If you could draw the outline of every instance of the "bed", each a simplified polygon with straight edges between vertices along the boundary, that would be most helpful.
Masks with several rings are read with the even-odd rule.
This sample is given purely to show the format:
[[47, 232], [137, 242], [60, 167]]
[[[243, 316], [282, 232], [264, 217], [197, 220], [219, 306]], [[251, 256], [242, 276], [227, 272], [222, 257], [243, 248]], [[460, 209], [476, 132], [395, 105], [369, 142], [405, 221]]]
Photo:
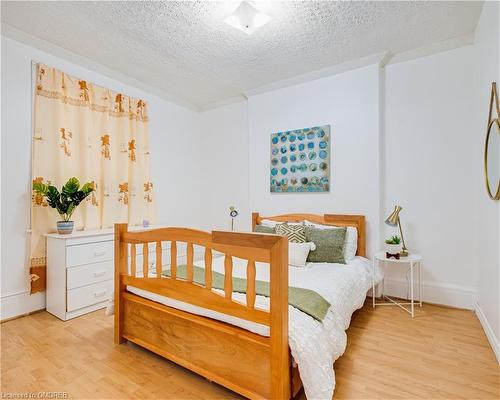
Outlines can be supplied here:
[[[325, 225], [357, 227], [357, 256], [346, 265], [332, 264], [313, 264], [306, 268], [288, 267], [288, 239], [275, 235], [215, 231], [210, 233], [184, 228], [166, 228], [137, 232], [128, 232], [126, 224], [117, 224], [115, 230], [115, 343], [121, 343], [128, 339], [248, 398], [288, 399], [296, 395], [303, 383], [307, 398], [331, 398], [335, 386], [333, 363], [345, 351], [347, 329], [353, 311], [361, 306], [372, 283], [371, 265], [365, 258], [365, 233], [363, 216], [297, 214], [263, 217], [256, 213], [251, 216], [253, 229], [263, 219], [281, 222], [298, 222], [306, 220]], [[288, 281], [291, 286], [313, 289], [332, 304], [321, 323], [288, 303]], [[156, 271], [149, 277], [147, 256], [143, 258], [144, 276], [136, 264], [137, 247], [147, 249], [148, 243], [156, 243]], [[171, 253], [170, 267], [166, 276], [162, 259], [162, 244], [170, 241]], [[187, 259], [185, 266], [177, 265], [177, 243], [186, 243]], [[234, 279], [246, 278], [246, 293], [233, 291]], [[257, 295], [256, 284], [269, 281], [269, 296]], [[204, 247], [203, 261], [194, 261], [194, 246]], [[223, 284], [216, 287], [214, 278], [219, 274], [223, 275]], [[203, 274], [203, 283], [198, 277]]]

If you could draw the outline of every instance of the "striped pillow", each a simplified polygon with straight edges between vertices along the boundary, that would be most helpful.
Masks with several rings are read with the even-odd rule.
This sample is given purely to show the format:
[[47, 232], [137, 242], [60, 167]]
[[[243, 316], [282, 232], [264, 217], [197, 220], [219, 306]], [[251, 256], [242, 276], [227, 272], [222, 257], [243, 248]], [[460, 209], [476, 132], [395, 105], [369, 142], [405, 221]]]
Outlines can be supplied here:
[[290, 242], [297, 243], [306, 243], [306, 238], [305, 233], [303, 225], [290, 225], [286, 223], [276, 225], [276, 235], [287, 236]]

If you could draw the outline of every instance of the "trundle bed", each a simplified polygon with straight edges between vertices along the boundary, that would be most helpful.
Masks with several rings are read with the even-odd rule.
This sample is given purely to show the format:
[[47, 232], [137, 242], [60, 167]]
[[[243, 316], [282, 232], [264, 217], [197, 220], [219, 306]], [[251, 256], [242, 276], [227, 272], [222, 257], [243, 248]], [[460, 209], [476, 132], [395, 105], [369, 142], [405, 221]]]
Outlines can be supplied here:
[[[296, 363], [292, 362], [289, 345], [289, 309], [288, 288], [289, 284], [288, 241], [286, 237], [267, 234], [214, 231], [210, 233], [186, 228], [166, 228], [129, 232], [126, 224], [115, 224], [115, 342], [119, 344], [129, 340], [232, 390], [248, 398], [263, 399], [289, 399], [297, 394], [302, 385]], [[252, 229], [264, 219], [279, 222], [301, 222], [306, 220], [318, 224], [345, 227], [355, 227], [357, 231], [357, 258], [365, 257], [365, 216], [339, 215], [289, 214], [263, 218], [257, 213], [252, 213]], [[256, 279], [264, 268], [268, 269], [269, 293], [267, 307], [260, 307], [259, 296], [256, 292]], [[233, 272], [242, 266], [246, 280], [246, 294], [233, 292]], [[202, 284], [196, 276], [195, 248], [204, 248]], [[149, 243], [156, 243], [156, 270], [148, 273], [148, 247]], [[348, 314], [360, 307], [371, 281], [371, 276], [368, 285], [362, 285]], [[163, 269], [168, 260], [162, 260], [162, 242], [170, 242], [170, 264], [168, 277]], [[216, 264], [224, 275], [222, 288], [213, 288], [213, 268]], [[186, 243], [186, 266], [177, 264], [178, 243]], [[265, 327], [268, 333], [259, 334], [243, 328], [245, 324]], [[142, 268], [136, 264], [138, 249], [143, 249]]]

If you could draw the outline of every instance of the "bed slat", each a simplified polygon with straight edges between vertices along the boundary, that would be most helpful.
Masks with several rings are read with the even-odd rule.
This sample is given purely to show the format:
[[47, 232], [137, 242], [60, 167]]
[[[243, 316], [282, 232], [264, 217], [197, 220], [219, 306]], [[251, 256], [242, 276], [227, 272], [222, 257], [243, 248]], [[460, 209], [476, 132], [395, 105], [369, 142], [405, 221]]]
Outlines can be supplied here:
[[135, 277], [136, 275], [136, 246], [135, 244], [131, 244], [131, 275]]
[[211, 290], [212, 286], [212, 252], [210, 248], [205, 248], [205, 258], [204, 256], [205, 262], [205, 285], [207, 289]]
[[247, 287], [246, 302], [248, 307], [253, 309], [255, 306], [256, 290], [255, 285], [256, 285], [255, 281], [256, 273], [255, 261], [249, 259], [247, 266]]
[[161, 278], [162, 272], [162, 264], [163, 266], [162, 259], [162, 243], [161, 241], [157, 241], [156, 244], [156, 272], [157, 278]]
[[177, 263], [177, 248], [176, 241], [172, 241], [171, 244], [171, 277], [172, 279], [176, 279]]
[[193, 245], [192, 243], [187, 243], [187, 281], [189, 282], [193, 282], [193, 256], [194, 252]]
[[149, 250], [148, 243], [144, 243], [143, 246], [143, 276], [147, 278], [148, 278], [149, 268], [149, 262], [148, 258], [149, 254]]
[[232, 274], [233, 264], [232, 257], [226, 254], [225, 256], [224, 263], [225, 272], [224, 281], [224, 286], [225, 296], [228, 300], [232, 298]]

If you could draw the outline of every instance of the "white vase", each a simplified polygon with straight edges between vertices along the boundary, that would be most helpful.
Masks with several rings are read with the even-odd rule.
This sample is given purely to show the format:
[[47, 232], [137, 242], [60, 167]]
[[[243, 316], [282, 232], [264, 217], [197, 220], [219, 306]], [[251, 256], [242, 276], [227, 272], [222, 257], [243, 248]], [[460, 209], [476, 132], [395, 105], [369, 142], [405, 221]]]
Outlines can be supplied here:
[[399, 254], [402, 250], [402, 245], [400, 244], [387, 244], [386, 242], [385, 246], [386, 250], [387, 253], [392, 254]]

